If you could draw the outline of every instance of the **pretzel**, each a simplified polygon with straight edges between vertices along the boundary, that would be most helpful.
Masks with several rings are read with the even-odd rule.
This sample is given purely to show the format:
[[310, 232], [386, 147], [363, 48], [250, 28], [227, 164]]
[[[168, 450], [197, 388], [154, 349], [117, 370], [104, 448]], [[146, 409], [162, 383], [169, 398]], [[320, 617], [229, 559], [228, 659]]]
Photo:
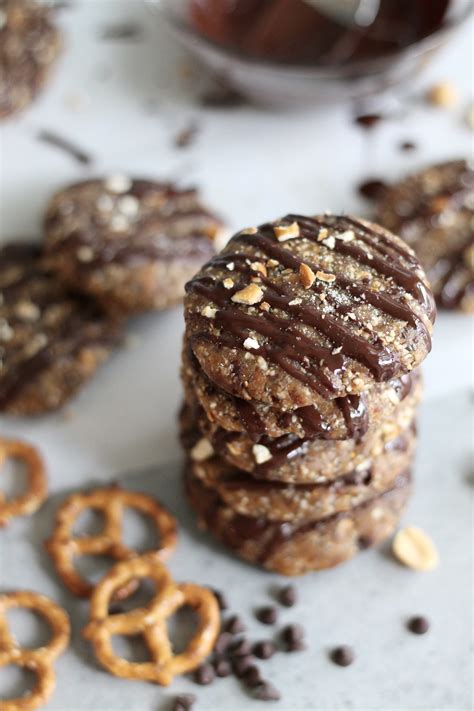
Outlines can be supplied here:
[[[155, 551], [150, 551], [150, 555], [163, 561], [168, 559], [176, 545], [177, 537], [176, 520], [165, 508], [152, 497], [136, 492], [122, 490], [117, 485], [105, 488], [97, 489], [90, 492], [73, 494], [62, 505], [57, 512], [55, 529], [52, 536], [44, 545], [52, 558], [60, 577], [71, 592], [80, 597], [90, 597], [94, 587], [77, 572], [74, 566], [74, 558], [83, 555], [107, 556], [116, 561], [127, 560], [136, 556], [137, 552], [122, 543], [122, 527], [123, 511], [126, 506], [131, 507], [149, 516], [155, 525], [160, 535], [160, 547]], [[88, 507], [102, 512], [105, 518], [104, 530], [99, 535], [91, 536], [74, 537], [72, 532], [77, 517]], [[126, 587], [116, 591], [116, 599], [123, 599], [129, 596], [136, 588], [134, 581], [129, 581]]]
[[[13, 665], [33, 671], [37, 679], [35, 687], [31, 692], [21, 698], [0, 702], [2, 711], [28, 711], [44, 705], [54, 691], [56, 680], [53, 664], [55, 660], [67, 647], [70, 637], [70, 623], [67, 613], [55, 603], [45, 596], [29, 591], [18, 591], [0, 595], [0, 667]], [[52, 637], [48, 644], [35, 649], [27, 649], [20, 647], [9, 630], [6, 615], [9, 610], [16, 608], [28, 609], [42, 616], [48, 623], [52, 631]]]
[[7, 525], [12, 517], [31, 514], [37, 510], [46, 498], [47, 490], [45, 467], [42, 459], [37, 449], [29, 444], [16, 440], [0, 438], [0, 469], [7, 459], [16, 459], [26, 463], [28, 485], [24, 494], [8, 501], [0, 491], [0, 527]]
[[[165, 567], [158, 560], [145, 556], [116, 564], [94, 589], [90, 606], [90, 621], [83, 631], [84, 636], [91, 641], [97, 658], [104, 667], [115, 676], [131, 679], [147, 680], [167, 687], [176, 675], [185, 673], [197, 668], [213, 649], [220, 627], [220, 614], [216, 598], [208, 589], [189, 583], [176, 585]], [[157, 592], [147, 606], [124, 613], [109, 616], [109, 604], [115, 593], [130, 581], [147, 577], [156, 583]], [[174, 656], [166, 625], [166, 620], [184, 605], [189, 605], [199, 616], [198, 629], [182, 653]], [[133, 635], [142, 634], [152, 657], [150, 661], [141, 663], [129, 661], [117, 656], [112, 648], [112, 635]]]

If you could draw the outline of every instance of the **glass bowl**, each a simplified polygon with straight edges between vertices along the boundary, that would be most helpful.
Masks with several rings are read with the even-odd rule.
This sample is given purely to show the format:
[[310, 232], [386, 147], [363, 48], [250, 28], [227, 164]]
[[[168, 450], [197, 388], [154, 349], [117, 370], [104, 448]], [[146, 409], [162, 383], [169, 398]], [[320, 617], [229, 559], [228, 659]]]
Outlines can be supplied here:
[[335, 66], [280, 64], [243, 55], [220, 45], [205, 37], [189, 24], [187, 17], [187, 0], [148, 0], [150, 7], [159, 13], [180, 43], [206, 66], [222, 83], [257, 103], [285, 105], [299, 105], [318, 102], [325, 103], [370, 97], [385, 91], [391, 87], [411, 81], [422, 71], [436, 51], [446, 44], [451, 35], [473, 12], [472, 0], [453, 0], [445, 23], [436, 32], [401, 50], [372, 59]]

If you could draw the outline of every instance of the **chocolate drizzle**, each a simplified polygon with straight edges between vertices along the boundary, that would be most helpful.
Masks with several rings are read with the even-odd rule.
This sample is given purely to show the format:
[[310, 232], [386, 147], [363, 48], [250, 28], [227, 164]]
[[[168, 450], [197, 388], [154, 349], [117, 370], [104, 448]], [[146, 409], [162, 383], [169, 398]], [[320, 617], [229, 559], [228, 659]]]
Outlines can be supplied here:
[[[324, 398], [335, 397], [335, 392], [331, 376], [342, 373], [350, 357], [368, 368], [377, 381], [386, 381], [398, 374], [402, 366], [396, 353], [384, 345], [376, 334], [369, 332], [364, 324], [354, 319], [359, 334], [341, 318], [349, 308], [338, 303], [334, 288], [395, 318], [404, 321], [421, 332], [429, 349], [431, 345], [429, 331], [419, 315], [401, 298], [400, 289], [406, 291], [416, 299], [428, 313], [429, 319], [434, 320], [434, 306], [429, 292], [418, 273], [418, 263], [408, 248], [351, 217], [330, 217], [309, 218], [296, 215], [287, 215], [282, 223], [298, 222], [301, 239], [316, 242], [322, 228], [338, 232], [352, 230], [357, 238], [350, 242], [336, 239], [333, 248], [335, 252], [345, 254], [391, 280], [393, 284], [393, 293], [372, 290], [363, 282], [354, 282], [336, 274], [332, 289], [325, 292], [325, 298], [338, 314], [329, 313], [320, 306], [295, 300], [291, 289], [259, 273], [259, 277], [264, 289], [264, 299], [273, 309], [284, 313], [285, 318], [268, 311], [260, 311], [256, 314], [247, 313], [233, 304], [230, 298], [241, 286], [228, 290], [207, 273], [208, 267], [219, 267], [232, 261], [236, 273], [254, 276], [249, 255], [244, 253], [227, 253], [212, 260], [187, 286], [187, 291], [198, 293], [219, 307], [214, 320], [219, 334], [211, 334], [207, 327], [192, 337], [192, 342], [206, 340], [218, 346], [242, 349], [245, 338], [253, 331], [265, 338], [253, 352], [273, 362], [293, 377], [316, 391]], [[238, 233], [230, 242], [237, 245], [241, 242], [252, 246], [267, 258], [273, 259], [286, 268], [297, 271], [303, 262], [317, 272], [318, 266], [300, 258], [275, 241], [272, 224], [265, 224], [254, 234]], [[300, 324], [316, 328], [327, 339], [328, 345], [319, 345], [301, 332]], [[311, 288], [319, 294], [323, 291], [322, 283], [315, 281]]]

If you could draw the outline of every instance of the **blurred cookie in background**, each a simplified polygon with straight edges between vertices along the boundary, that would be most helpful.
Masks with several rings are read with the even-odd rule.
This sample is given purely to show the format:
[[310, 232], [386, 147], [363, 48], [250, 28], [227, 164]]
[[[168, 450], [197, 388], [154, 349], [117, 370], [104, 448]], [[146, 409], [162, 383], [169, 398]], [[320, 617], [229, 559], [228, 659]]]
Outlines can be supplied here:
[[464, 159], [436, 165], [410, 176], [398, 183], [381, 191], [376, 210], [376, 220], [402, 237], [416, 252], [430, 280], [438, 305], [443, 308], [459, 310], [470, 313], [474, 312], [474, 171]]
[[59, 408], [92, 376], [119, 340], [119, 328], [90, 299], [69, 293], [42, 261], [39, 246], [30, 242], [4, 245], [0, 250], [0, 412], [16, 415], [36, 415]]
[[45, 221], [45, 253], [49, 263], [65, 283], [78, 290], [93, 296], [111, 313], [126, 316], [146, 311], [164, 309], [180, 302], [184, 294], [184, 285], [206, 261], [214, 255], [224, 234], [222, 221], [202, 205], [198, 192], [194, 189], [181, 189], [172, 184], [132, 178], [118, 174], [107, 178], [84, 181], [66, 188], [53, 197], [47, 210]]
[[59, 52], [61, 45], [60, 35], [52, 20], [51, 8], [31, 0], [0, 0], [0, 120], [23, 110], [32, 102], [47, 80], [51, 67]]

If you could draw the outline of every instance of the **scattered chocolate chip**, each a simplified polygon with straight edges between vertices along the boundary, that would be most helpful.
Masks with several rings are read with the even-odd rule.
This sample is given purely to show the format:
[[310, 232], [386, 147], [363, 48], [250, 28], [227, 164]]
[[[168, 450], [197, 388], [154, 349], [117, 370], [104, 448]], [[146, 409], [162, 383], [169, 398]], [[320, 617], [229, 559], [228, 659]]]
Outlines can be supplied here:
[[218, 637], [215, 644], [214, 649], [216, 653], [220, 654], [224, 654], [228, 649], [233, 637], [232, 633], [226, 632], [222, 632]]
[[225, 631], [229, 632], [234, 635], [242, 632], [246, 629], [241, 619], [238, 615], [234, 615], [228, 619], [225, 624]]
[[369, 200], [374, 201], [381, 197], [383, 193], [387, 188], [386, 183], [379, 179], [371, 179], [363, 182], [358, 186], [358, 192], [365, 198]]
[[136, 23], [129, 22], [106, 26], [103, 28], [100, 37], [104, 40], [129, 40], [136, 41], [142, 39], [144, 35], [144, 28]]
[[363, 536], [358, 536], [357, 543], [360, 550], [365, 550], [369, 548], [373, 545], [373, 541], [370, 537], [361, 535]]
[[289, 646], [292, 646], [303, 641], [304, 635], [304, 630], [302, 626], [297, 624], [291, 624], [283, 628], [281, 635], [282, 640]]
[[232, 657], [243, 657], [247, 656], [251, 654], [251, 646], [249, 642], [244, 638], [237, 640], [230, 646], [229, 651]]
[[286, 651], [289, 652], [306, 651], [307, 647], [306, 643], [302, 640], [295, 640], [295, 641], [287, 643], [287, 646]]
[[342, 645], [333, 649], [330, 656], [333, 662], [338, 665], [345, 667], [350, 665], [354, 662], [355, 656], [353, 650], [350, 646], [346, 645]]
[[399, 144], [399, 146], [400, 150], [404, 152], [411, 152], [415, 150], [416, 148], [416, 144], [410, 141], [404, 141]]
[[196, 669], [195, 673], [193, 678], [196, 683], [202, 685], [207, 685], [213, 682], [215, 678], [215, 674], [213, 666], [209, 663], [205, 663]]
[[408, 629], [415, 634], [421, 635], [426, 633], [429, 630], [430, 626], [428, 619], [422, 616], [416, 616], [409, 619], [407, 625]]
[[216, 598], [219, 606], [219, 609], [222, 611], [228, 609], [229, 605], [226, 597], [224, 593], [216, 589], [211, 589], [211, 590]]
[[362, 115], [356, 116], [354, 120], [356, 124], [367, 130], [371, 129], [375, 126], [381, 121], [383, 120], [383, 116], [379, 114], [364, 114]]
[[232, 673], [232, 669], [231, 665], [229, 661], [223, 658], [215, 660], [214, 664], [214, 668], [217, 676], [222, 678], [227, 677]]
[[256, 665], [250, 665], [243, 675], [243, 680], [246, 685], [250, 688], [255, 688], [263, 682], [260, 671]]
[[93, 162], [91, 156], [68, 140], [49, 130], [41, 130], [37, 135], [38, 140], [57, 148], [67, 153], [78, 162], [82, 164], [89, 164]]
[[180, 148], [185, 148], [191, 146], [197, 136], [199, 129], [198, 125], [193, 121], [189, 126], [182, 130], [176, 135], [174, 139], [174, 143], [175, 147]]
[[257, 609], [255, 615], [258, 620], [262, 623], [267, 625], [271, 625], [275, 623], [278, 616], [276, 608], [272, 606], [265, 606]]
[[253, 648], [253, 654], [257, 657], [261, 659], [268, 659], [272, 657], [276, 650], [275, 645], [271, 640], [263, 640], [255, 644]]
[[281, 588], [278, 593], [278, 600], [282, 606], [291, 607], [297, 602], [297, 591], [293, 585], [288, 585]]
[[281, 696], [277, 689], [269, 682], [265, 681], [255, 688], [254, 693], [254, 697], [259, 700], [266, 701], [276, 701], [280, 700]]
[[234, 658], [232, 664], [233, 670], [235, 674], [238, 678], [242, 678], [247, 670], [253, 663], [253, 657], [249, 655], [247, 656]]
[[190, 711], [190, 710], [196, 701], [196, 696], [193, 694], [182, 694], [174, 698], [171, 708], [171, 711]]

